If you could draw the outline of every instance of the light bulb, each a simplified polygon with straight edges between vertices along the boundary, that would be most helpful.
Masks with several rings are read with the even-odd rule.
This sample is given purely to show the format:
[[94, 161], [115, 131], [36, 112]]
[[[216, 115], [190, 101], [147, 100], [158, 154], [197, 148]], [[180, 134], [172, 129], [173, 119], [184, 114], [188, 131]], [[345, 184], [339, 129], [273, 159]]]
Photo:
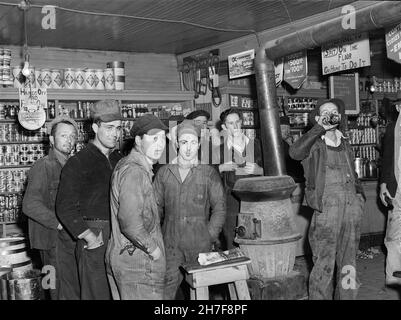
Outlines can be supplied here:
[[376, 90], [376, 87], [372, 84], [369, 86], [369, 90], [372, 95]]
[[25, 60], [24, 65], [22, 70], [22, 74], [26, 77], [28, 77], [30, 73], [29, 67], [29, 63], [30, 62], [26, 61]]

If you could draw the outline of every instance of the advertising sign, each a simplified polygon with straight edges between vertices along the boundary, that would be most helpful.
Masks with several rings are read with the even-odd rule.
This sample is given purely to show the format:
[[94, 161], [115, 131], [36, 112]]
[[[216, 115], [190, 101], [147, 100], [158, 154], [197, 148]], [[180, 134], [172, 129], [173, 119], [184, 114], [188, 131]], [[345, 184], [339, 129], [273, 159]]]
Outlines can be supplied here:
[[295, 89], [299, 89], [302, 85], [306, 79], [307, 75], [307, 53], [306, 49], [301, 51], [297, 52], [287, 56], [284, 59], [284, 67], [283, 65], [284, 73], [284, 81], [288, 83], [291, 87]]
[[229, 74], [229, 79], [233, 79], [254, 74], [254, 66], [255, 50], [250, 50], [242, 52], [232, 55], [228, 56]]
[[401, 63], [401, 24], [400, 24], [388, 31], [385, 36], [386, 45], [387, 57], [392, 60], [397, 61], [395, 62]]
[[367, 33], [362, 33], [357, 35], [353, 35], [322, 46], [321, 50], [322, 62], [322, 71], [323, 75], [363, 67], [370, 66], [370, 47], [368, 35]]
[[45, 108], [47, 105], [47, 93], [46, 89], [40, 89], [20, 88], [19, 91], [20, 108], [18, 114], [18, 119], [20, 123], [25, 129], [32, 130], [36, 130], [42, 127], [46, 120], [46, 115]]

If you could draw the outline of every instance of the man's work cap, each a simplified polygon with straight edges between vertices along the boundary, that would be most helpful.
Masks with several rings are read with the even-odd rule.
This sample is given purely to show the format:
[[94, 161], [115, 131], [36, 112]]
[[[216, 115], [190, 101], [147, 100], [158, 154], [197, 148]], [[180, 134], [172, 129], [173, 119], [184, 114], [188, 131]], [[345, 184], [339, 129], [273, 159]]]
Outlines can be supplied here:
[[210, 119], [210, 115], [207, 111], [203, 110], [197, 110], [190, 113], [186, 116], [186, 119], [192, 120], [200, 116], [205, 116], [208, 121]]
[[135, 136], [140, 136], [144, 134], [152, 135], [155, 134], [160, 131], [166, 131], [169, 129], [168, 128], [160, 119], [155, 116], [151, 114], [147, 114], [145, 115], [140, 117], [136, 119], [132, 127], [131, 128], [130, 133], [131, 137], [135, 138]]
[[71, 124], [75, 129], [77, 133], [79, 132], [78, 127], [78, 125], [75, 120], [74, 120], [68, 116], [64, 115], [60, 116], [58, 116], [50, 122], [49, 126], [48, 127], [48, 132], [50, 136], [52, 130], [54, 126], [61, 122], [65, 122]]
[[196, 136], [199, 137], [201, 136], [201, 132], [199, 127], [194, 125], [192, 120], [185, 120], [177, 126], [177, 134], [178, 140], [182, 134], [191, 134]]
[[109, 122], [117, 120], [121, 120], [123, 119], [121, 115], [119, 103], [115, 100], [103, 100], [97, 102], [91, 106], [90, 111], [91, 118], [95, 121], [99, 120], [103, 122]]

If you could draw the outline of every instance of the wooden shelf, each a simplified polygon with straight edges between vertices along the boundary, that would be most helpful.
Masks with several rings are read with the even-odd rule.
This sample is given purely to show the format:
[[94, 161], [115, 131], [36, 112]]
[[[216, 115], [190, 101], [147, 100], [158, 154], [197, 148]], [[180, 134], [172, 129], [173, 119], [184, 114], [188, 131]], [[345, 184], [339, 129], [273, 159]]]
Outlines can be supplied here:
[[[114, 99], [124, 101], [135, 101], [158, 102], [156, 101], [165, 102], [175, 102], [193, 100], [194, 98], [194, 91], [159, 91], [137, 90], [123, 90], [119, 91], [115, 90], [90, 90], [48, 89], [47, 94], [48, 100], [57, 100], [61, 101], [70, 100], [95, 101], [105, 99]], [[0, 100], [19, 100], [18, 89], [12, 88], [2, 88], [0, 91]]]
[[20, 144], [39, 144], [48, 143], [49, 141], [49, 139], [42, 139], [44, 140], [34, 141], [11, 141], [3, 142], [5, 141], [0, 141], [0, 146], [1, 144], [5, 145]]
[[304, 110], [296, 110], [288, 109], [287, 112], [290, 113], [309, 113], [313, 111], [315, 110], [308, 110], [310, 109]]
[[7, 191], [5, 192], [0, 192], [0, 195], [4, 196], [17, 194], [21, 194], [24, 192], [22, 191], [18, 191], [10, 192], [12, 191]]
[[11, 224], [16, 224], [19, 222], [17, 221], [2, 221], [4, 222], [0, 222], [0, 225]]
[[242, 125], [241, 128], [244, 129], [258, 129], [260, 128], [254, 125]]
[[395, 100], [397, 96], [397, 92], [376, 92], [372, 95], [365, 91], [360, 91], [359, 94], [359, 100], [381, 100], [385, 97], [386, 97], [392, 100]]
[[29, 165], [20, 165], [4, 166], [0, 166], [0, 170], [14, 169], [23, 168], [29, 168], [33, 165], [31, 164]]
[[259, 110], [257, 108], [253, 108], [239, 107], [230, 106], [230, 108], [237, 109], [243, 111], [255, 111]]
[[0, 123], [14, 123], [19, 120], [16, 118], [14, 119], [0, 119]]

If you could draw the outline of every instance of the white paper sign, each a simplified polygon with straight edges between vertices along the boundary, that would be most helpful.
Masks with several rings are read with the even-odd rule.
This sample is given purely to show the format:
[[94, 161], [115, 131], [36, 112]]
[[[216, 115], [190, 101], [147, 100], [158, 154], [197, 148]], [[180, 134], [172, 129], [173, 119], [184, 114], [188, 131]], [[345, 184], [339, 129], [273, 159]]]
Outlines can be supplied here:
[[254, 65], [255, 51], [254, 49], [242, 52], [232, 55], [228, 56], [229, 74], [229, 79], [233, 79], [254, 74]]
[[370, 66], [370, 48], [368, 34], [366, 33], [362, 33], [357, 35], [353, 35], [322, 46], [321, 50], [322, 62], [322, 71], [323, 75], [329, 74], [346, 70], [369, 66]]
[[18, 119], [20, 123], [25, 129], [32, 130], [36, 130], [42, 127], [46, 120], [46, 116], [45, 107], [47, 104], [47, 93], [46, 89], [40, 89], [20, 88], [19, 91], [20, 104], [20, 108], [18, 114]]

